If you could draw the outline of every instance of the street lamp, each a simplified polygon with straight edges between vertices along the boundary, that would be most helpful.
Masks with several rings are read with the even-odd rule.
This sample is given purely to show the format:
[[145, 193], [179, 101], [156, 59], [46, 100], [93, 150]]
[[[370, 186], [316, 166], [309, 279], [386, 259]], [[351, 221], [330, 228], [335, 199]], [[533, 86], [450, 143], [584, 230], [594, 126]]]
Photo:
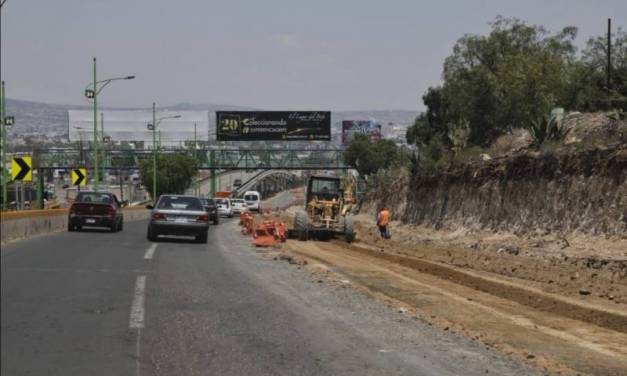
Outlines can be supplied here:
[[157, 158], [156, 135], [157, 129], [159, 125], [163, 120], [170, 119], [174, 119], [181, 118], [181, 115], [177, 115], [162, 117], [158, 119], [156, 117], [156, 105], [153, 101], [152, 111], [153, 109], [153, 123], [147, 124], [147, 129], [152, 131], [153, 137], [153, 146], [152, 144], [153, 152], [153, 195], [152, 193], [153, 202], [156, 202], [157, 186]]
[[124, 80], [130, 80], [136, 77], [133, 75], [116, 77], [98, 81], [97, 79], [96, 62], [95, 56], [93, 59], [93, 82], [87, 85], [84, 92], [87, 99], [93, 101], [94, 125], [93, 125], [94, 155], [94, 190], [98, 191], [99, 173], [98, 168], [99, 163], [98, 146], [99, 141], [97, 123], [97, 97], [102, 90], [113, 81]]
[[0, 91], [0, 121], [2, 128], [2, 135], [1, 169], [2, 187], [2, 210], [6, 210], [8, 201], [7, 193], [8, 175], [6, 167], [6, 157], [8, 144], [7, 139], [7, 126], [13, 126], [15, 122], [15, 118], [12, 116], [6, 116], [6, 101], [5, 84], [2, 80]]

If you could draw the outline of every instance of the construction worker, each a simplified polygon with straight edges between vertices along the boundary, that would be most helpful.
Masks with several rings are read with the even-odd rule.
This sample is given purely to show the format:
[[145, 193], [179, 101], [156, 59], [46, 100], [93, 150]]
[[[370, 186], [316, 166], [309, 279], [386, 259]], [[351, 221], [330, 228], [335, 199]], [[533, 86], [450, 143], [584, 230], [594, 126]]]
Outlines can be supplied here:
[[384, 239], [389, 239], [390, 237], [388, 228], [389, 220], [389, 211], [383, 206], [382, 206], [378, 214], [377, 219], [377, 225], [380, 231], [381, 237]]

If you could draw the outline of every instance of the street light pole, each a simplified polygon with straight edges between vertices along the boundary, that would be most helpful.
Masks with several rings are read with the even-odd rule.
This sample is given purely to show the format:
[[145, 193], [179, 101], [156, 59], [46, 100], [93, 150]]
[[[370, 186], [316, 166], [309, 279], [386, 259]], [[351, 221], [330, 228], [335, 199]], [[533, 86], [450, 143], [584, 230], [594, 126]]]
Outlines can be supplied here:
[[156, 135], [156, 130], [157, 126], [156, 121], [156, 104], [154, 101], [152, 106], [153, 128], [153, 171], [153, 202], [156, 203], [157, 181], [157, 174], [156, 170], [157, 166]]
[[[194, 160], [197, 161], [197, 123], [194, 123], [194, 150], [193, 157], [194, 155]], [[197, 196], [199, 196], [200, 187], [200, 183], [199, 181], [200, 177], [197, 172], [197, 174], [195, 184], [195, 189], [194, 189], [196, 197]]]
[[[113, 81], [120, 80], [127, 80], [134, 79], [135, 75], [112, 78], [100, 81], [97, 80], [97, 73], [96, 56], [93, 59], [93, 80], [92, 84], [87, 86], [85, 90], [85, 96], [89, 99], [93, 100], [93, 122], [94, 160], [94, 164], [93, 168], [94, 172], [94, 190], [98, 191], [99, 175], [99, 153], [98, 146], [99, 138], [97, 122], [98, 121], [97, 108], [97, 99], [99, 92], [103, 90], [107, 85]], [[92, 90], [88, 88], [92, 86]], [[98, 84], [101, 84], [99, 88]]]
[[97, 82], [97, 75], [96, 56], [93, 59], [93, 123], [94, 121], [93, 128], [94, 156], [94, 191], [98, 192], [99, 176], [99, 165], [98, 144], [97, 109], [97, 97], [98, 93]]
[[0, 96], [0, 122], [2, 122], [2, 166], [1, 176], [2, 180], [2, 205], [1, 210], [7, 210], [7, 187], [6, 160], [6, 149], [7, 145], [6, 138], [7, 134], [4, 119], [5, 114], [4, 97], [5, 97], [4, 90], [4, 82], [2, 79], [2, 66], [1, 62], [2, 52], [2, 7], [6, 0], [1, 0], [0, 5], [0, 79], [1, 83]]
[[101, 145], [102, 153], [101, 174], [103, 181], [103, 185], [106, 182], [105, 167], [107, 161], [106, 158], [105, 142], [104, 140], [105, 136], [104, 131], [104, 116], [102, 111], [100, 114], [100, 134], [99, 141], [103, 144]]
[[2, 80], [0, 94], [1, 92], [0, 103], [0, 120], [2, 123], [2, 167], [1, 165], [2, 171], [2, 210], [7, 210], [8, 197], [7, 196], [7, 188], [8, 178], [6, 168], [6, 151], [8, 143], [7, 142], [7, 133], [5, 121], [5, 82]]
[[158, 125], [165, 119], [174, 119], [182, 117], [180, 115], [168, 116], [157, 119], [156, 116], [156, 104], [157, 103], [153, 102], [152, 112], [153, 122], [152, 124], [148, 124], [148, 129], [153, 131], [153, 191], [152, 195], [153, 200], [157, 200], [157, 154], [160, 148], [161, 138], [159, 129], [159, 146], [157, 146], [157, 141], [156, 137]]

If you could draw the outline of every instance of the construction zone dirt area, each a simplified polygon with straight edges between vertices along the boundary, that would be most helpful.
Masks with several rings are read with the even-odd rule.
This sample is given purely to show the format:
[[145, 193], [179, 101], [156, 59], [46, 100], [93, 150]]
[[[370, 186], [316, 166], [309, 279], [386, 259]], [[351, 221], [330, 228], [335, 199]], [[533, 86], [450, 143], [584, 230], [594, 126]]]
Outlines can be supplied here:
[[[467, 336], [493, 350], [530, 365], [549, 374], [627, 375], [627, 247], [624, 241], [597, 239], [586, 247], [586, 238], [569, 238], [570, 243], [565, 248], [564, 239], [546, 233], [523, 237], [502, 233], [448, 233], [392, 222], [392, 240], [381, 240], [371, 218], [360, 214], [356, 218], [357, 240], [350, 245], [340, 239], [328, 241], [309, 241], [287, 240], [260, 254], [283, 260], [321, 278], [332, 279], [364, 292], [395, 309], [420, 319], [438, 328]], [[264, 215], [290, 225], [293, 209]]]

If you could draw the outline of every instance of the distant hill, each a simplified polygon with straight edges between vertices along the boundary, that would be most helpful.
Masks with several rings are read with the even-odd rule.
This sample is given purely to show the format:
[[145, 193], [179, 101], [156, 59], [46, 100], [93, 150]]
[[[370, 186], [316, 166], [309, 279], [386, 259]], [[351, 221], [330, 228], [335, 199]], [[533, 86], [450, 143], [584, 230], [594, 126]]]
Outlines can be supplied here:
[[[90, 105], [72, 105], [52, 104], [12, 99], [7, 98], [7, 113], [16, 117], [16, 125], [10, 128], [8, 138], [18, 143], [29, 142], [66, 142], [68, 137], [68, 110], [90, 110]], [[342, 131], [339, 126], [342, 120], [368, 120], [373, 119], [379, 121], [384, 127], [384, 131], [389, 123], [399, 126], [411, 125], [418, 114], [418, 111], [398, 110], [361, 110], [357, 111], [332, 111], [333, 133]], [[254, 110], [256, 108], [230, 105], [180, 103], [171, 106], [161, 107], [170, 110], [203, 110], [212, 113], [218, 110]], [[108, 110], [120, 109], [131, 110], [148, 110], [148, 108], [116, 108], [104, 107]], [[214, 117], [210, 116], [210, 122]]]

